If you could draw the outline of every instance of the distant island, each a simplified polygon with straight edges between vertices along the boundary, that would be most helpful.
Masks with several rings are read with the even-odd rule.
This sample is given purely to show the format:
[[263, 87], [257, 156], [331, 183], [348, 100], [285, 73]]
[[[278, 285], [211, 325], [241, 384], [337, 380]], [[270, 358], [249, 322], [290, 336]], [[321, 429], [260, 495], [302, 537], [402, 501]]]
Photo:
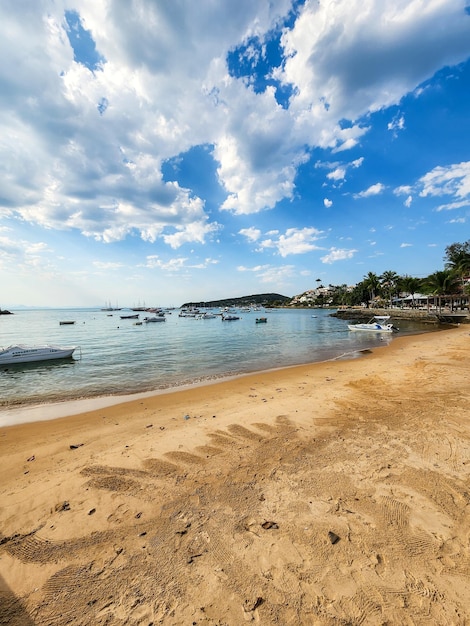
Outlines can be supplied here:
[[208, 308], [225, 307], [242, 307], [255, 305], [257, 306], [272, 307], [285, 305], [291, 302], [292, 298], [275, 293], [267, 293], [263, 294], [256, 294], [235, 298], [231, 298], [209, 301], [188, 302], [183, 304], [181, 308], [194, 307], [204, 307]]
[[0, 308], [0, 315], [11, 315], [12, 313], [10, 311], [3, 309]]

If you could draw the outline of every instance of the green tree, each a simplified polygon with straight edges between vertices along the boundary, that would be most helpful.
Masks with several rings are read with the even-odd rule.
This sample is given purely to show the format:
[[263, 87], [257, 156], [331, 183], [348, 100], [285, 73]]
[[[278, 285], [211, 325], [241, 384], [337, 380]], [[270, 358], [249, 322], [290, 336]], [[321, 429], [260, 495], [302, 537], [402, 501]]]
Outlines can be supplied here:
[[444, 258], [445, 262], [445, 268], [454, 270], [462, 279], [470, 274], [470, 239], [464, 243], [455, 243], [447, 246], [445, 250], [446, 254]]
[[332, 303], [333, 306], [342, 306], [348, 304], [352, 304], [351, 299], [351, 295], [346, 284], [339, 285], [335, 286], [329, 285], [333, 288]]
[[372, 272], [368, 272], [368, 274], [364, 277], [363, 284], [368, 294], [367, 302], [368, 306], [370, 301], [374, 301], [375, 297], [379, 294], [381, 284], [380, 279], [376, 274]]
[[444, 260], [446, 260], [446, 268], [447, 268], [455, 272], [460, 279], [461, 285], [461, 291], [463, 295], [470, 295], [470, 283], [468, 280], [470, 277], [470, 239], [463, 244], [457, 243], [452, 244], [446, 247], [446, 255]]
[[421, 289], [422, 285], [422, 280], [418, 278], [407, 275], [403, 275], [399, 281], [399, 285], [400, 289], [412, 296], [412, 305], [414, 309], [414, 305], [415, 307], [414, 295]]
[[392, 307], [392, 301], [393, 295], [395, 295], [397, 291], [399, 276], [396, 272], [389, 270], [391, 271], [385, 271], [380, 277], [380, 282], [384, 295], [388, 296], [390, 307]]
[[439, 313], [441, 313], [442, 301], [442, 297], [455, 295], [459, 291], [460, 285], [460, 279], [454, 271], [447, 269], [443, 270], [437, 271], [426, 278], [424, 282], [425, 290], [429, 293], [438, 297]]

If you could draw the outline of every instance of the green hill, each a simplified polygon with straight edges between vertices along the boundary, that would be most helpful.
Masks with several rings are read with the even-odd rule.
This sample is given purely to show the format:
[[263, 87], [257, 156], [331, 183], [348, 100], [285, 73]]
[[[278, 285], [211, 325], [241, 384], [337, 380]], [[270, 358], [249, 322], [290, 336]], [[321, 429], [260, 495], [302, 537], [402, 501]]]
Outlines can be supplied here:
[[209, 301], [187, 302], [182, 305], [182, 307], [203, 307], [212, 308], [229, 306], [230, 307], [238, 307], [255, 305], [260, 306], [265, 306], [269, 307], [274, 306], [282, 306], [290, 302], [292, 298], [274, 293], [266, 293], [264, 294], [258, 294], [235, 298], [231, 298]]

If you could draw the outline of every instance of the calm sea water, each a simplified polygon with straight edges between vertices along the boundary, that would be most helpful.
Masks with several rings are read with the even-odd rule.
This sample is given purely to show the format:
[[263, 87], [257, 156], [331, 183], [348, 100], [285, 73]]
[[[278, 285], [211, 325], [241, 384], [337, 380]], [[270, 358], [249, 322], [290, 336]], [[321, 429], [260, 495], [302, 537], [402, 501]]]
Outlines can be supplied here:
[[[272, 310], [259, 312], [241, 312], [239, 321], [222, 322], [220, 317], [206, 320], [180, 317], [178, 310], [172, 311], [163, 323], [135, 325], [133, 320], [121, 320], [120, 315], [131, 314], [128, 310], [116, 311], [111, 314], [95, 309], [64, 309], [60, 310], [20, 310], [11, 315], [0, 315], [0, 345], [49, 343], [66, 346], [75, 345], [80, 347], [71, 359], [40, 363], [5, 365], [0, 372], [0, 408], [101, 396], [129, 394], [157, 390], [250, 372], [337, 358], [354, 358], [362, 351], [393, 341], [393, 336], [356, 333], [349, 332], [346, 321], [331, 317], [331, 310]], [[409, 322], [400, 322], [400, 334], [430, 331], [429, 327]], [[256, 317], [267, 316], [267, 324], [256, 324]], [[59, 325], [62, 320], [75, 320], [75, 325]]]

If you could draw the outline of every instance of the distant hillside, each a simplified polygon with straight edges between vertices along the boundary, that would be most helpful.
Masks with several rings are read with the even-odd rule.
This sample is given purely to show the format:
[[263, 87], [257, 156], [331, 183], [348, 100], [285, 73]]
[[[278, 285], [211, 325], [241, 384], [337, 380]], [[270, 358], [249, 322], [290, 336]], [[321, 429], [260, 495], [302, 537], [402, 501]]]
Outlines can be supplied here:
[[231, 306], [229, 307], [237, 307], [254, 305], [263, 306], [281, 306], [291, 302], [291, 298], [275, 293], [267, 293], [263, 294], [258, 294], [235, 298], [230, 298], [218, 300], [208, 301], [188, 302], [183, 304], [182, 307], [206, 307], [210, 308]]

